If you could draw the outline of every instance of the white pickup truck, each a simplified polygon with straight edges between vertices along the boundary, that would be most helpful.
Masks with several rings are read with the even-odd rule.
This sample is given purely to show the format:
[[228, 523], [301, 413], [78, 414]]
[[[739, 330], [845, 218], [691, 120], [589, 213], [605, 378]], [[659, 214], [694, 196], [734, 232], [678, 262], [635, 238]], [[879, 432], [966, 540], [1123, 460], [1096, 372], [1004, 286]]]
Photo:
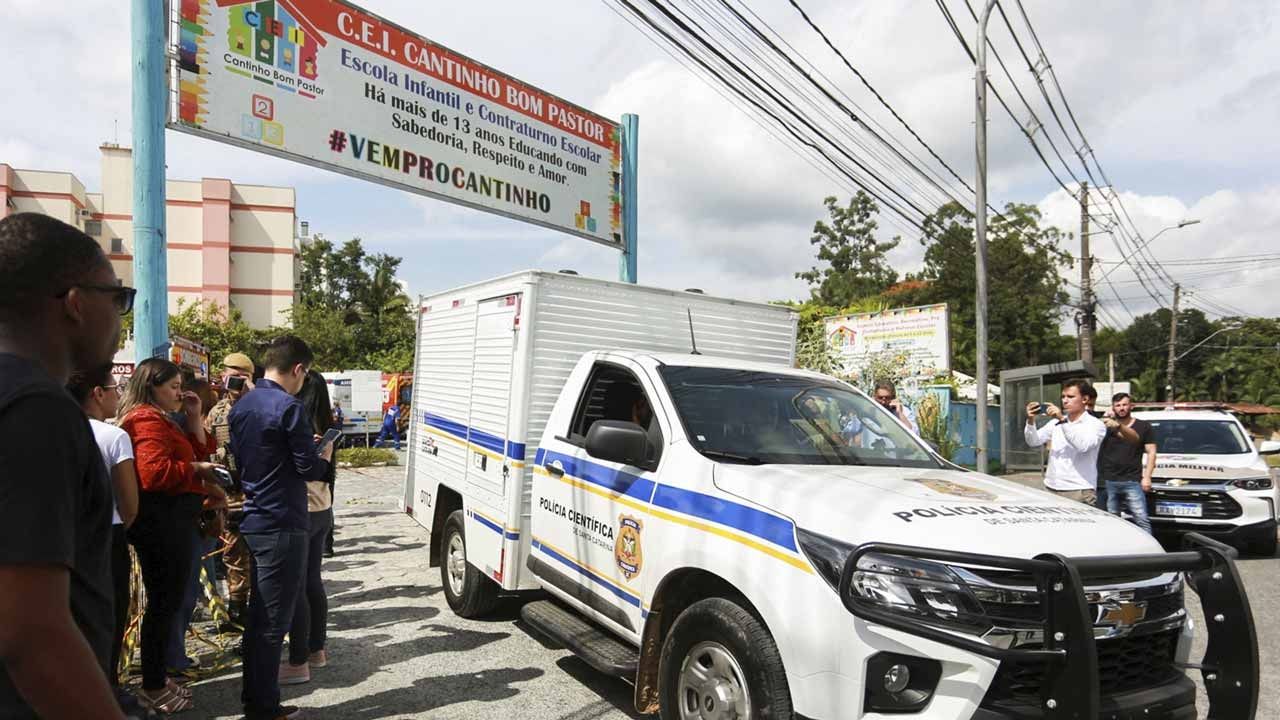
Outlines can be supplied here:
[[829, 377], [793, 369], [795, 316], [785, 308], [529, 271], [435, 295], [421, 307], [405, 510], [431, 531], [431, 564], [440, 564], [445, 596], [455, 613], [472, 618], [489, 611], [502, 591], [544, 590], [521, 610], [524, 621], [605, 672], [634, 682], [636, 710], [668, 719], [835, 718], [1195, 718], [1195, 687], [1184, 671], [1192, 629], [1184, 606], [1185, 576], [1192, 577], [1208, 618], [1209, 650], [1200, 663], [1216, 718], [1253, 718], [1258, 694], [1257, 646], [1252, 617], [1228, 548], [1194, 535], [1186, 552], [1165, 553], [1151, 537], [1104, 512], [957, 467], [942, 459], [864, 394]]

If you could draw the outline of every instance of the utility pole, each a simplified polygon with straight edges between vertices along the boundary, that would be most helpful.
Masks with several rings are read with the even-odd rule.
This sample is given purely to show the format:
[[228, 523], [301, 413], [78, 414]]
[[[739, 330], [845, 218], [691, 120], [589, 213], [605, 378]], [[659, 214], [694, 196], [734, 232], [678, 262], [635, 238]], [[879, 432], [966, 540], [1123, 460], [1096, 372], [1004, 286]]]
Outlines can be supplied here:
[[1109, 354], [1108, 362], [1109, 366], [1109, 382], [1114, 390], [1115, 378], [1115, 354], [1113, 352]]
[[133, 210], [132, 217], [134, 237], [133, 282], [137, 290], [134, 315], [135, 362], [140, 362], [157, 354], [168, 339], [168, 300], [166, 234], [165, 141], [164, 132], [167, 108], [165, 14], [165, 4], [142, 0], [132, 0], [131, 9]]
[[975, 135], [976, 166], [975, 189], [975, 317], [976, 345], [976, 463], [978, 472], [988, 472], [987, 395], [989, 374], [988, 361], [988, 306], [986, 221], [987, 199], [987, 108], [986, 85], [987, 24], [996, 0], [987, 0], [979, 19], [977, 30], [975, 65], [976, 112]]
[[1079, 332], [1080, 342], [1080, 360], [1090, 363], [1094, 361], [1094, 322], [1093, 299], [1091, 280], [1091, 270], [1092, 260], [1089, 243], [1088, 182], [1082, 182], [1080, 191], [1081, 225], [1081, 305], [1082, 319]]
[[1166, 391], [1166, 402], [1173, 402], [1175, 398], [1174, 391], [1174, 380], [1176, 360], [1176, 342], [1180, 296], [1180, 284], [1175, 284], [1173, 288], [1173, 301], [1168, 350], [1168, 357]]

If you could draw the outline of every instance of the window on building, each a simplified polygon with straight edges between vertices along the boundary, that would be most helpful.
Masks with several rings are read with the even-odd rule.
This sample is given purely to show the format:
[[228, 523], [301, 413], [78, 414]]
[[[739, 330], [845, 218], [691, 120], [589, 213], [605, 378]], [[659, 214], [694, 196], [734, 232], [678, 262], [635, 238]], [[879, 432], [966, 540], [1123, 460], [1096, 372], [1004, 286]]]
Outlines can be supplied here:
[[102, 222], [99, 220], [86, 220], [84, 224], [84, 230], [85, 234], [94, 237], [100, 236], [102, 233]]
[[118, 237], [112, 237], [110, 243], [110, 252], [114, 254], [119, 254], [124, 252], [122, 239]]

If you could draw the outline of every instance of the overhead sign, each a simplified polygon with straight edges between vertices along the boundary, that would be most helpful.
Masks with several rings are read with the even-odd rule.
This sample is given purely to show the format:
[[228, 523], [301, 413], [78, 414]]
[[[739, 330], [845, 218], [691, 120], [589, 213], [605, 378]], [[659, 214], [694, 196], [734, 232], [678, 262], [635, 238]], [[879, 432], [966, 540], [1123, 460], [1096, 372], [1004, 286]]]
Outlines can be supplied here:
[[622, 245], [620, 138], [618, 124], [421, 37], [356, 6], [339, 0], [176, 0], [178, 19], [171, 42], [177, 51], [177, 102], [171, 104], [169, 127], [578, 235], [613, 247]]
[[855, 368], [870, 357], [887, 352], [900, 352], [905, 354], [915, 376], [932, 376], [950, 371], [948, 312], [946, 304], [893, 309], [874, 313], [862, 313], [825, 319], [827, 337], [844, 360], [847, 368]]

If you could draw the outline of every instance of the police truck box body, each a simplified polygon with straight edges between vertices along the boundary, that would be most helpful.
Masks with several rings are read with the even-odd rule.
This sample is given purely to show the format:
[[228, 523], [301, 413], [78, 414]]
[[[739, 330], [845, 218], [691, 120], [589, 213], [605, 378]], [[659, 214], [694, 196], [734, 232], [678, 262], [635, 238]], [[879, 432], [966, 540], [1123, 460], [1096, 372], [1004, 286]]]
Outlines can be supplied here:
[[826, 376], [794, 369], [796, 315], [787, 308], [541, 272], [524, 272], [431, 296], [420, 309], [405, 510], [430, 531], [431, 565], [440, 565], [446, 600], [463, 617], [484, 615], [503, 591], [543, 589], [552, 598], [525, 604], [522, 618], [599, 669], [634, 682], [637, 709], [671, 718], [857, 718], [908, 714], [932, 718], [1092, 717], [1103, 711], [1139, 717], [1195, 718], [1194, 686], [1176, 664], [1187, 659], [1191, 629], [1183, 605], [1183, 571], [1224, 590], [1204, 607], [1233, 621], [1222, 625], [1234, 654], [1203, 659], [1235, 694], [1209, 687], [1220, 717], [1250, 717], [1257, 692], [1257, 653], [1251, 617], [1228, 550], [1209, 541], [1188, 552], [1166, 554], [1150, 536], [1106, 513], [949, 464], [864, 394]]

